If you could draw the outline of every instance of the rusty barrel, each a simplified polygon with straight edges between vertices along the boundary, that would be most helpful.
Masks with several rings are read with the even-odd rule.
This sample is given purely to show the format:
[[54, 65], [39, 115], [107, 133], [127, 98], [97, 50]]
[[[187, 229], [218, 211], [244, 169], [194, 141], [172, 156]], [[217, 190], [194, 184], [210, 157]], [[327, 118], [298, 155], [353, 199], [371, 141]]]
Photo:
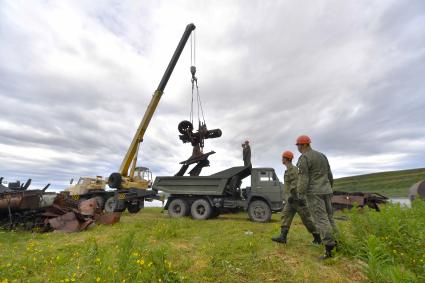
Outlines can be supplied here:
[[417, 198], [420, 198], [425, 200], [425, 180], [421, 180], [410, 187], [409, 192], [409, 199], [412, 201]]

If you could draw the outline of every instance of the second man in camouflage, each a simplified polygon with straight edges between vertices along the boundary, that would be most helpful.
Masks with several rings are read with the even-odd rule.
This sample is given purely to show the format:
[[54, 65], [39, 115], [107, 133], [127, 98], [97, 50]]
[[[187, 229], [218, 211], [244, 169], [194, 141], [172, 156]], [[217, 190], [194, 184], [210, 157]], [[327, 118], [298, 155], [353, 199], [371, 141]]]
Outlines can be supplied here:
[[309, 232], [312, 233], [314, 239], [313, 243], [317, 244], [321, 243], [320, 235], [313, 221], [305, 200], [299, 198], [296, 187], [298, 182], [298, 170], [292, 163], [293, 153], [289, 151], [285, 151], [282, 155], [282, 162], [286, 167], [287, 169], [284, 174], [284, 185], [285, 205], [282, 211], [281, 234], [278, 236], [272, 238], [273, 241], [281, 243], [287, 243], [287, 236], [293, 219], [296, 213], [298, 213], [303, 223]]

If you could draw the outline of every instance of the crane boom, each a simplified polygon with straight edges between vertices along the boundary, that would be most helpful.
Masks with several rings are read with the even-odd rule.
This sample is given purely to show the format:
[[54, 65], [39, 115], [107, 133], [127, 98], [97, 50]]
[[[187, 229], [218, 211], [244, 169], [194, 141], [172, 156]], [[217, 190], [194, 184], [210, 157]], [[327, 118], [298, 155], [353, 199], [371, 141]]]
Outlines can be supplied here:
[[[196, 27], [193, 23], [187, 25], [185, 30], [179, 43], [157, 88], [157, 89], [154, 93], [141, 122], [134, 136], [130, 146], [122, 162], [120, 167], [119, 172], [122, 176], [127, 177], [129, 176], [129, 172], [128, 172], [132, 162], [136, 163], [139, 145], [143, 140], [144, 135], [147, 128], [156, 109], [160, 99], [177, 62], [180, 56], [191, 33]], [[130, 176], [134, 173], [132, 169]]]

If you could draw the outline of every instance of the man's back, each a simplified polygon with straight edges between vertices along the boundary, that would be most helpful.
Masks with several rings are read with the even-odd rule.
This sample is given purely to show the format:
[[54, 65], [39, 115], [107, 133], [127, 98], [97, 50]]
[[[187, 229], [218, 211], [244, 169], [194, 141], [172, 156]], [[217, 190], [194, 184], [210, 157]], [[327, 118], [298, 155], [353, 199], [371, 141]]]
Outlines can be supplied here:
[[300, 170], [300, 174], [307, 173], [309, 178], [309, 182], [307, 188], [307, 194], [328, 194], [332, 193], [331, 182], [333, 182], [333, 178], [328, 161], [325, 155], [313, 149], [308, 149], [300, 158], [298, 165]]

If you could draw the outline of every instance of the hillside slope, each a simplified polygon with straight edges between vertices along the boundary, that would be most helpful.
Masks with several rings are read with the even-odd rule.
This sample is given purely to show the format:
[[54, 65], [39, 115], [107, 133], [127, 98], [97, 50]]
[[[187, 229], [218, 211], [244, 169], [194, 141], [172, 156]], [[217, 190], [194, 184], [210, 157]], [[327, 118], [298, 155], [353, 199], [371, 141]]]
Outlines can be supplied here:
[[347, 177], [335, 179], [335, 183], [334, 190], [352, 192], [374, 192], [382, 194], [389, 197], [407, 197], [410, 186], [419, 181], [425, 179], [425, 168], [417, 168], [419, 169], [403, 170], [369, 174]]

